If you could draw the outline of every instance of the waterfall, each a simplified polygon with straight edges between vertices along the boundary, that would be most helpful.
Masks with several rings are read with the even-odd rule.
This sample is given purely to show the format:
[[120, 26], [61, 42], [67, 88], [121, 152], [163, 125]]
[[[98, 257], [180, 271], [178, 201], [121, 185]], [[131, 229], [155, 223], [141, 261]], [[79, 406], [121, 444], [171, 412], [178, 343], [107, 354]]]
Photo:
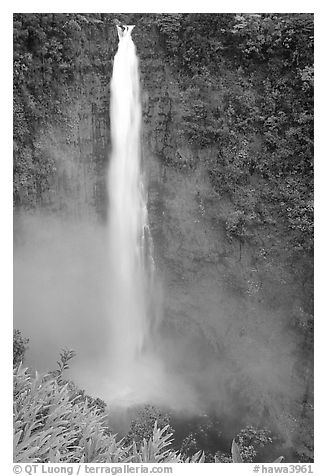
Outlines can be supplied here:
[[110, 116], [112, 149], [108, 177], [109, 209], [109, 259], [110, 281], [109, 303], [110, 321], [110, 365], [115, 376], [127, 384], [129, 377], [142, 353], [151, 319], [147, 303], [153, 263], [147, 213], [146, 197], [141, 166], [141, 116], [140, 85], [136, 49], [131, 36], [133, 26], [117, 27], [119, 38], [118, 50], [114, 59], [113, 72], [111, 83], [111, 105]]
[[161, 309], [160, 292], [154, 271], [153, 248], [147, 213], [147, 199], [141, 157], [141, 114], [140, 87], [136, 49], [131, 36], [134, 26], [117, 25], [119, 40], [118, 50], [114, 59], [113, 72], [111, 83], [111, 108], [110, 112], [112, 149], [108, 174], [109, 213], [108, 218], [108, 284], [109, 342], [109, 373], [103, 376], [107, 383], [106, 401], [117, 407], [127, 407], [141, 403], [151, 403], [167, 405], [173, 408], [190, 408], [195, 406], [194, 392], [179, 375], [168, 374], [161, 357], [158, 353], [158, 342], [163, 343], [156, 331], [158, 322], [158, 308]]

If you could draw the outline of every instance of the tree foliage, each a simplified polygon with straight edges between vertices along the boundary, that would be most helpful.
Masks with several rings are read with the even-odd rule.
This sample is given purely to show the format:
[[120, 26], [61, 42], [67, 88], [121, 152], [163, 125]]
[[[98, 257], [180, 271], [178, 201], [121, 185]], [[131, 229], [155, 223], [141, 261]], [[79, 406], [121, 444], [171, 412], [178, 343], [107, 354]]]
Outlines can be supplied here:
[[272, 443], [272, 439], [270, 430], [264, 429], [259, 429], [252, 426], [248, 426], [239, 432], [236, 439], [239, 452], [243, 462], [254, 462], [254, 461], [259, 449], [263, 447]]
[[126, 438], [126, 441], [129, 442], [135, 441], [137, 444], [141, 442], [145, 439], [149, 439], [152, 436], [153, 428], [156, 421], [160, 428], [166, 427], [172, 435], [174, 431], [170, 424], [170, 416], [167, 412], [163, 411], [157, 407], [147, 404], [137, 409], [136, 414], [131, 423], [129, 431]]
[[24, 362], [25, 353], [28, 347], [27, 346], [29, 339], [24, 337], [23, 336], [20, 330], [16, 329], [14, 329], [13, 338], [13, 366], [15, 367], [19, 365], [20, 363]]

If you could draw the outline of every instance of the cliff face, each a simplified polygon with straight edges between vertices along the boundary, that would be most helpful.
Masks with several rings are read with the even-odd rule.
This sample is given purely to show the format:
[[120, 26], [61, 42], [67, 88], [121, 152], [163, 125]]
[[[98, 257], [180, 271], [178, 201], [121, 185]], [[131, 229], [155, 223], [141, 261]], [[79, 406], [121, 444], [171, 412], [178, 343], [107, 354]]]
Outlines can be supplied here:
[[[183, 126], [183, 117], [187, 108], [185, 90], [180, 78], [167, 60], [156, 29], [140, 23], [133, 34], [140, 60], [144, 128], [143, 157], [148, 179], [148, 207], [157, 267], [163, 288], [163, 315], [159, 334], [155, 339], [168, 368], [179, 371], [197, 390], [207, 405], [219, 413], [233, 415], [244, 423], [274, 424], [289, 444], [304, 445], [296, 441], [301, 427], [296, 422], [303, 409], [303, 399], [307, 402], [311, 379], [310, 353], [307, 349], [306, 333], [299, 331], [298, 322], [306, 324], [306, 315], [302, 299], [303, 284], [284, 263], [283, 236], [279, 230], [263, 229], [254, 230], [257, 245], [230, 238], [226, 232], [226, 221], [235, 210], [235, 205], [228, 196], [214, 189], [205, 164], [222, 151], [218, 141], [202, 148], [189, 142]], [[43, 194], [43, 204], [52, 210], [79, 218], [106, 216], [107, 198], [105, 180], [110, 147], [109, 98], [110, 76], [91, 69], [87, 73], [78, 74], [61, 98], [65, 121], [47, 124], [39, 134], [39, 153], [53, 157], [55, 169], [50, 189]], [[116, 41], [106, 29], [98, 34], [96, 41]], [[212, 86], [209, 99], [216, 101], [220, 91]]]
[[77, 218], [87, 214], [94, 214], [94, 208], [100, 215], [105, 216], [106, 210], [106, 196], [105, 183], [106, 171], [109, 149], [109, 85], [107, 80], [94, 74], [87, 74], [76, 78], [76, 83], [67, 90], [61, 104], [63, 121], [48, 124], [40, 133], [39, 144], [41, 155], [50, 156], [55, 165], [55, 172], [51, 178], [50, 188], [42, 196], [42, 206], [49, 208], [53, 211], [75, 216]]
[[[156, 253], [156, 262], [164, 282], [164, 309], [163, 334], [165, 354], [169, 353], [166, 347], [180, 346], [182, 350], [172, 360], [171, 365], [181, 367], [184, 374], [193, 381], [209, 404], [219, 411], [231, 412], [243, 419], [242, 409], [263, 424], [265, 419], [274, 422], [289, 442], [296, 438], [295, 420], [302, 411], [302, 404], [311, 380], [310, 367], [304, 363], [309, 355], [306, 350], [306, 337], [294, 327], [294, 322], [300, 319], [305, 327], [305, 312], [301, 301], [302, 285], [284, 264], [284, 251], [279, 241], [283, 236], [268, 229], [256, 231], [257, 247], [229, 239], [226, 234], [226, 220], [236, 209], [230, 199], [214, 191], [205, 165], [207, 159], [219, 153], [220, 143], [214, 143], [205, 148], [195, 147], [186, 140], [181, 119], [185, 108], [183, 88], [156, 41], [155, 31], [135, 33], [135, 41], [138, 47], [143, 84], [144, 110], [144, 155], [148, 172], [149, 212]], [[212, 102], [220, 94], [214, 88], [211, 92]]]

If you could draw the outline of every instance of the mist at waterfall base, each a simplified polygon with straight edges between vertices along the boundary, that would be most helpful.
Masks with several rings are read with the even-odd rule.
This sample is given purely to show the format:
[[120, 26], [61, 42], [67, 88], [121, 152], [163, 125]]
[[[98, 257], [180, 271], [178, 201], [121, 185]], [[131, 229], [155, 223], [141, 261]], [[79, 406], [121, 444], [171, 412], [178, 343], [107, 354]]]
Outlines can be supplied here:
[[[74, 349], [77, 355], [71, 362], [67, 376], [89, 395], [102, 398], [108, 405], [109, 415], [120, 394], [120, 404], [127, 409], [132, 404], [127, 384], [132, 385], [139, 404], [148, 403], [171, 410], [180, 415], [200, 415], [211, 411], [229, 423], [231, 418], [235, 421], [235, 427], [226, 427], [231, 433], [247, 419], [253, 422], [259, 413], [257, 403], [259, 399], [277, 414], [283, 415], [284, 402], [275, 400], [276, 395], [298, 398], [298, 389], [287, 380], [289, 374], [288, 369], [295, 362], [281, 354], [280, 361], [271, 360], [269, 350], [263, 346], [256, 346], [252, 356], [238, 345], [237, 336], [230, 332], [230, 325], [219, 312], [217, 326], [226, 346], [226, 351], [218, 355], [213, 351], [204, 334], [206, 323], [189, 321], [184, 328], [171, 324], [165, 310], [152, 336], [143, 365], [131, 366], [131, 370], [136, 370], [133, 381], [128, 380], [131, 374], [123, 375], [122, 382], [111, 373], [110, 324], [108, 317], [108, 288], [113, 284], [106, 270], [107, 230], [104, 225], [92, 221], [76, 222], [63, 218], [46, 216], [34, 213], [15, 216], [16, 237], [14, 259], [14, 326], [30, 339], [25, 364], [43, 373], [56, 368], [59, 352], [64, 348]], [[158, 293], [155, 298], [164, 308], [170, 297], [165, 285], [162, 292], [159, 285]], [[245, 380], [251, 371], [253, 377], [251, 381]], [[238, 311], [238, 304], [235, 298], [235, 316]], [[210, 303], [209, 291], [204, 297]], [[260, 422], [267, 427], [268, 420]]]
[[[181, 337], [179, 347], [175, 347], [173, 333], [169, 336], [169, 331], [161, 332], [162, 322], [157, 322], [152, 330], [148, 329], [150, 340], [145, 342], [139, 356], [131, 353], [134, 343], [130, 334], [134, 324], [123, 320], [117, 324], [108, 316], [109, 298], [114, 296], [107, 289], [117, 290], [114, 281], [117, 277], [108, 275], [108, 263], [106, 259], [108, 230], [103, 224], [93, 221], [75, 221], [62, 217], [51, 216], [40, 213], [22, 213], [15, 216], [14, 293], [14, 326], [30, 339], [25, 364], [41, 372], [55, 369], [60, 351], [65, 348], [74, 349], [77, 355], [71, 362], [67, 376], [90, 395], [100, 397], [108, 403], [125, 407], [142, 403], [151, 403], [182, 411], [197, 413], [201, 408], [206, 406], [205, 400], [200, 404], [194, 384], [197, 370], [193, 371], [188, 365], [190, 361], [185, 340]], [[152, 300], [159, 308], [162, 298], [162, 290], [159, 283], [152, 290]], [[118, 352], [116, 339], [115, 324], [123, 333], [124, 342]], [[125, 308], [135, 316], [130, 300], [126, 296]], [[200, 353], [196, 358], [201, 361]]]
[[[205, 318], [198, 322], [189, 322], [186, 329], [177, 328], [167, 317], [166, 310], [170, 297], [164, 283], [160, 283], [160, 273], [154, 274], [152, 269], [151, 240], [147, 224], [146, 199], [140, 157], [139, 131], [141, 113], [138, 101], [137, 61], [133, 44], [129, 36], [120, 38], [120, 48], [115, 59], [116, 73], [112, 85], [122, 102], [117, 104], [113, 95], [111, 113], [113, 147], [109, 175], [109, 226], [93, 219], [75, 219], [38, 212], [17, 214], [15, 218], [14, 287], [14, 324], [30, 341], [25, 363], [42, 372], [55, 368], [60, 350], [66, 347], [77, 352], [67, 376], [90, 395], [101, 398], [112, 406], [127, 407], [149, 403], [170, 409], [178, 413], [198, 415], [213, 410], [216, 414], [242, 421], [245, 415], [255, 416], [259, 399], [261, 406], [268, 406], [275, 415], [284, 413], [283, 399], [278, 400], [273, 397], [280, 394], [289, 400], [297, 399], [301, 390], [289, 379], [290, 371], [294, 366], [295, 358], [289, 353], [276, 358], [265, 345], [253, 342], [253, 353], [239, 346], [239, 340], [230, 330], [230, 324], [217, 308], [217, 330], [223, 340], [226, 351], [215, 352], [206, 339], [211, 323], [205, 333]], [[131, 75], [127, 77], [124, 62], [120, 63], [119, 52], [131, 57], [128, 65]], [[282, 349], [289, 344], [281, 339], [278, 345]], [[235, 315], [239, 312], [235, 298]], [[134, 76], [133, 84], [125, 83]], [[234, 307], [229, 295], [229, 307]]]

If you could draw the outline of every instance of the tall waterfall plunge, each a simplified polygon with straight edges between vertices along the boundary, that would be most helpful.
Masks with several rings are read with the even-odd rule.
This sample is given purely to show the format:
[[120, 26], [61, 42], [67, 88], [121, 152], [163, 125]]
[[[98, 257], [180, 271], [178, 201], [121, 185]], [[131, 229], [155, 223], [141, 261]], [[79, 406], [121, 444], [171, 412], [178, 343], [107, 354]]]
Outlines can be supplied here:
[[111, 84], [111, 131], [112, 151], [108, 176], [109, 206], [109, 258], [110, 280], [109, 304], [110, 316], [110, 363], [115, 380], [125, 387], [126, 392], [134, 391], [131, 381], [135, 376], [135, 367], [141, 360], [152, 317], [148, 302], [153, 274], [153, 264], [151, 238], [148, 225], [146, 200], [141, 167], [141, 111], [138, 63], [135, 46], [131, 37], [133, 26], [126, 26], [124, 29], [118, 26], [119, 40], [118, 50], [114, 60], [113, 72]]
[[110, 323], [109, 351], [109, 398], [114, 405], [125, 406], [141, 403], [163, 404], [173, 408], [190, 408], [195, 405], [194, 391], [182, 381], [181, 376], [174, 375], [166, 369], [162, 360], [155, 351], [158, 336], [153, 332], [158, 322], [157, 284], [155, 280], [151, 236], [148, 223], [146, 196], [141, 160], [141, 108], [138, 63], [135, 46], [131, 37], [133, 26], [117, 26], [119, 37], [118, 50], [114, 59], [113, 73], [111, 83], [111, 133], [112, 149], [108, 177], [109, 207], [109, 274], [108, 307]]

